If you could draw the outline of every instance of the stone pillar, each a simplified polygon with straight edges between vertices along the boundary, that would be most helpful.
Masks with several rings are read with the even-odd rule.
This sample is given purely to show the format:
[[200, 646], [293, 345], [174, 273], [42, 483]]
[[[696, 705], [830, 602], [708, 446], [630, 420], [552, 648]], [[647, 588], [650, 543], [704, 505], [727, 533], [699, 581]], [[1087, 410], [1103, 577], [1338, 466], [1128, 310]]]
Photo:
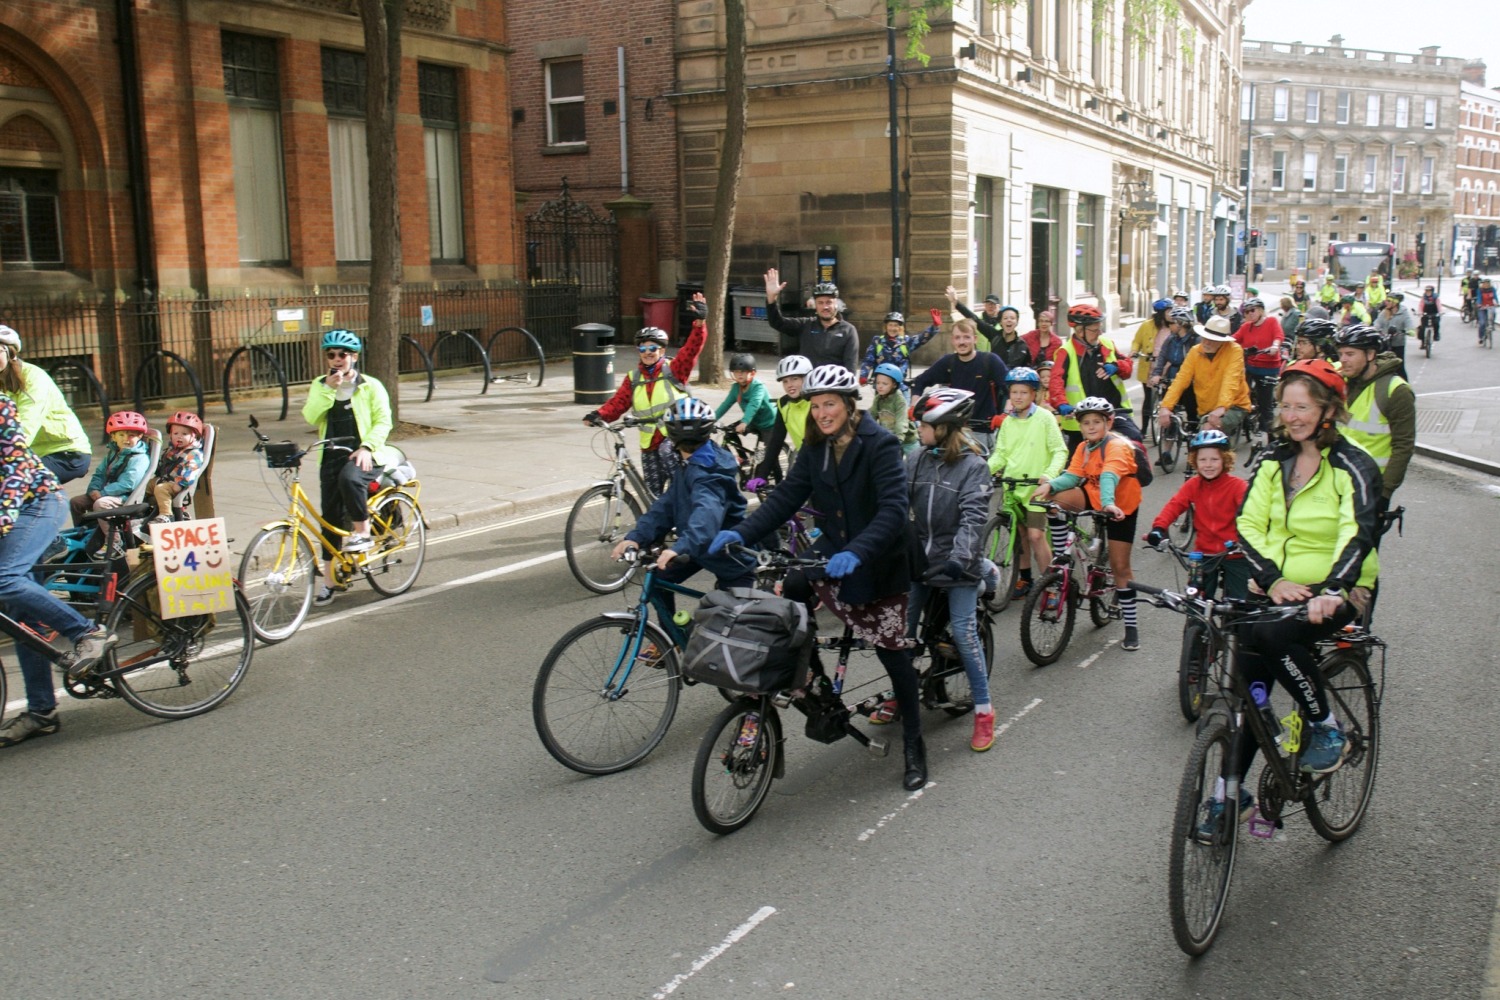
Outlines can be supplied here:
[[657, 290], [653, 286], [657, 276], [657, 248], [655, 228], [650, 212], [654, 203], [627, 194], [603, 205], [613, 213], [618, 223], [619, 247], [619, 287], [621, 319], [618, 340], [629, 343], [644, 324], [639, 301], [641, 297]]

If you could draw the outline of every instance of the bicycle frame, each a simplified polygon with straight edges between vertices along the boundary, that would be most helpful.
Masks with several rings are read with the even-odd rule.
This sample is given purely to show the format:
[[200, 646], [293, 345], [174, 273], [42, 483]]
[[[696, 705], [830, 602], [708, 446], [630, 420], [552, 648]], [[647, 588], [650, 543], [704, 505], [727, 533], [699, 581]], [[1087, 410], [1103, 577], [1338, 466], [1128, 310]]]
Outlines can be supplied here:
[[[684, 630], [674, 622], [661, 595], [663, 591], [695, 599], [703, 598], [703, 592], [657, 578], [658, 571], [653, 562], [648, 563], [640, 594], [634, 609], [621, 612], [604, 612], [601, 617], [634, 623], [630, 637], [623, 645], [604, 685], [610, 700], [617, 700], [627, 692], [629, 679], [637, 662], [646, 636], [654, 632], [655, 637], [679, 648], [686, 648], [687, 636]], [[654, 608], [658, 621], [651, 622], [651, 612]]]

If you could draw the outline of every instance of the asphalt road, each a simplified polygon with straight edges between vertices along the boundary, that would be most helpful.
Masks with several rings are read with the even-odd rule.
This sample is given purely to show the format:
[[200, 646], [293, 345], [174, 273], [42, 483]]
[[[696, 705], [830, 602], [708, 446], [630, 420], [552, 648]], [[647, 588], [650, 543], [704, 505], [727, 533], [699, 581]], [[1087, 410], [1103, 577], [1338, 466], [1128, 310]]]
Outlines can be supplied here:
[[[199, 719], [160, 724], [119, 703], [67, 703], [61, 734], [0, 752], [0, 877], [9, 894], [0, 934], [6, 996], [47, 997], [685, 997], [1478, 997], [1490, 957], [1500, 855], [1495, 611], [1500, 544], [1486, 527], [1500, 500], [1495, 484], [1422, 464], [1404, 487], [1408, 531], [1387, 543], [1380, 630], [1391, 642], [1379, 779], [1365, 826], [1345, 845], [1326, 846], [1300, 817], [1275, 841], [1246, 843], [1218, 946], [1196, 962], [1176, 950], [1166, 915], [1167, 826], [1191, 731], [1178, 714], [1174, 690], [1179, 620], [1147, 608], [1140, 653], [1119, 650], [1119, 625], [1094, 633], [1085, 620], [1061, 663], [1035, 671], [1018, 652], [1015, 610], [999, 619], [994, 689], [1005, 729], [987, 755], [968, 751], [969, 720], [928, 715], [933, 784], [914, 796], [901, 790], [898, 754], [881, 761], [847, 741], [829, 747], [791, 736], [787, 771], [750, 827], [722, 838], [694, 821], [688, 783], [697, 739], [722, 703], [712, 690], [688, 689], [666, 742], [634, 771], [589, 779], [560, 768], [542, 749], [532, 728], [529, 691], [542, 654], [573, 623], [624, 600], [588, 597], [572, 580], [559, 551], [561, 516], [436, 537], [417, 591], [390, 603], [363, 589], [315, 615], [291, 643], [259, 650], [247, 682], [222, 709]], [[1172, 583], [1165, 557], [1142, 552], [1136, 570], [1145, 581]], [[1171, 488], [1165, 477], [1148, 491], [1153, 511]]]

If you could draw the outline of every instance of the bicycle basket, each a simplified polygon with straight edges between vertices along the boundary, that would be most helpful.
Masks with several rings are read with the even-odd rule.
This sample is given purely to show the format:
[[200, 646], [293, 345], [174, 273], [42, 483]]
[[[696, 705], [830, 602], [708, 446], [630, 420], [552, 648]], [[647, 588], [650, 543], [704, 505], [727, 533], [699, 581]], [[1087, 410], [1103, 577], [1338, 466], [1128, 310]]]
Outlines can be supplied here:
[[294, 468], [300, 466], [300, 456], [296, 445], [291, 442], [278, 442], [264, 444], [267, 466], [271, 468]]

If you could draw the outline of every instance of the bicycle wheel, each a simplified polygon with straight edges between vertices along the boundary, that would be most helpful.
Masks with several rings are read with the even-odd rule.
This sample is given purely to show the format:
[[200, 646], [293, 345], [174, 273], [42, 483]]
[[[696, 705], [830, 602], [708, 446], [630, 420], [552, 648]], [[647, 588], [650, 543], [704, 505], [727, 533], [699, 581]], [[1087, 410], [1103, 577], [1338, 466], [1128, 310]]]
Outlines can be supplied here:
[[1360, 654], [1345, 649], [1328, 657], [1322, 664], [1327, 696], [1350, 744], [1343, 766], [1338, 770], [1314, 779], [1311, 795], [1307, 802], [1307, 815], [1315, 831], [1326, 840], [1337, 842], [1347, 839], [1356, 831], [1367, 809], [1375, 780], [1379, 745], [1379, 712], [1376, 691], [1367, 666]]
[[1118, 601], [1112, 591], [1108, 597], [1090, 597], [1089, 602], [1089, 612], [1091, 621], [1095, 628], [1104, 628], [1115, 616], [1114, 609]]
[[1161, 430], [1158, 452], [1158, 463], [1164, 473], [1171, 473], [1176, 465], [1182, 443], [1181, 438], [1182, 434], [1180, 424], [1174, 419], [1167, 427]]
[[1146, 435], [1146, 442], [1148, 446], [1159, 446], [1161, 439], [1161, 429], [1157, 419], [1157, 407], [1147, 408], [1143, 406], [1142, 411], [1146, 426], [1143, 428]]
[[[694, 765], [692, 783], [692, 801], [695, 814], [702, 825], [711, 832], [722, 835], [734, 832], [747, 824], [764, 801], [774, 777], [781, 746], [779, 718], [766, 699], [744, 699], [725, 707], [709, 726], [700, 743]], [[747, 727], [746, 720], [749, 715], [758, 715], [758, 721]]]
[[1204, 822], [1217, 778], [1221, 777], [1232, 739], [1228, 725], [1218, 718], [1196, 738], [1180, 785], [1171, 834], [1169, 873], [1169, 906], [1173, 933], [1180, 948], [1189, 955], [1200, 955], [1210, 948], [1218, 931], [1229, 892], [1236, 853], [1239, 822], [1238, 802], [1225, 800], [1222, 818], [1209, 844], [1199, 842], [1198, 827]]
[[292, 636], [307, 617], [313, 597], [317, 562], [311, 543], [291, 525], [277, 525], [258, 532], [246, 548], [239, 567], [239, 581], [250, 609], [255, 637], [266, 643], [277, 643]]
[[1169, 534], [1174, 536], [1179, 545], [1190, 548], [1195, 531], [1193, 507], [1189, 506], [1169, 527]]
[[1201, 622], [1190, 621], [1185, 625], [1181, 646], [1178, 679], [1179, 706], [1185, 719], [1190, 722], [1196, 722], [1201, 715], [1206, 694], [1208, 675], [1204, 662], [1206, 653], [1207, 629]]
[[1003, 611], [1011, 601], [1019, 575], [1019, 545], [1024, 544], [1025, 528], [1021, 527], [1018, 538], [1012, 527], [1012, 516], [1007, 512], [1001, 512], [991, 517], [985, 526], [983, 533], [983, 553], [1000, 568], [1000, 580], [992, 597], [985, 602], [992, 613]]
[[1068, 590], [1070, 585], [1062, 571], [1054, 570], [1037, 579], [1023, 606], [1020, 635], [1023, 652], [1037, 666], [1045, 666], [1055, 662], [1066, 648], [1073, 630], [1076, 614], [1076, 604]]
[[415, 500], [402, 490], [394, 490], [379, 498], [371, 511], [372, 548], [366, 557], [361, 569], [375, 591], [388, 598], [404, 593], [412, 587], [425, 561], [426, 529], [422, 514]]
[[[960, 661], [939, 665], [934, 657], [934, 666], [942, 670], [956, 670], [935, 679], [932, 686], [934, 699], [948, 716], [959, 717], [974, 710], [973, 691], [966, 671]], [[994, 654], [993, 626], [988, 615], [980, 610], [977, 621], [986, 677], [992, 677]]]
[[610, 557], [614, 547], [634, 526], [643, 511], [633, 494], [619, 489], [612, 483], [601, 483], [585, 491], [575, 502], [566, 522], [565, 547], [568, 564], [575, 578], [588, 589], [599, 594], [614, 593], [623, 588], [636, 570], [635, 564], [615, 561]]
[[105, 660], [106, 677], [125, 700], [142, 712], [165, 719], [187, 718], [209, 711], [230, 696], [243, 680], [253, 658], [254, 634], [250, 609], [242, 591], [236, 586], [232, 608], [214, 613], [174, 618], [161, 618], [156, 575], [149, 570], [130, 579], [112, 607], [106, 625], [120, 640]]
[[[540, 668], [533, 690], [533, 717], [536, 730], [548, 752], [563, 765], [585, 774], [608, 774], [627, 769], [645, 758], [662, 741], [675, 713], [681, 688], [679, 654], [662, 631], [651, 624], [635, 643], [635, 618], [603, 616], [585, 621], [568, 632], [549, 651]], [[635, 648], [634, 662], [621, 662]]]

